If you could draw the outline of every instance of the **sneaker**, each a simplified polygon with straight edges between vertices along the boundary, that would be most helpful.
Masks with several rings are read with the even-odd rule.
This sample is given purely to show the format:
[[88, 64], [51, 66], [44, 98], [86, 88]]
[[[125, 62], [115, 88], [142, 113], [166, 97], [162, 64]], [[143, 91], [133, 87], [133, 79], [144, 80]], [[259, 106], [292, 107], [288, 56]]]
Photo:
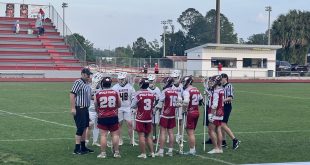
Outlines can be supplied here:
[[94, 150], [87, 148], [84, 149], [86, 150], [82, 150], [83, 152], [90, 153], [94, 153]]
[[209, 139], [206, 141], [201, 143], [204, 144], [212, 144], [212, 140], [210, 139]]
[[173, 152], [166, 152], [165, 155], [172, 157], [173, 156]]
[[136, 157], [146, 159], [147, 158], [146, 154], [141, 154]]
[[155, 153], [153, 152], [151, 153], [150, 153], [149, 157], [155, 158]]
[[159, 157], [164, 157], [164, 154], [159, 152], [158, 152], [154, 154], [156, 155], [154, 156]]
[[121, 139], [119, 139], [119, 144], [120, 146], [123, 145], [123, 140]]
[[91, 144], [94, 146], [96, 146], [100, 147], [101, 145], [99, 143], [95, 142]]
[[237, 140], [239, 139], [234, 139], [233, 142], [233, 150], [236, 150], [238, 148], [241, 141]]
[[225, 140], [223, 140], [222, 143], [222, 147], [224, 148], [228, 148], [228, 146]]
[[112, 142], [111, 141], [107, 141], [107, 147], [112, 147]]
[[138, 146], [138, 142], [137, 144], [134, 140], [133, 144], [131, 141], [130, 145], [134, 146]]
[[102, 152], [96, 157], [99, 158], [106, 158], [106, 152]]
[[193, 156], [196, 155], [196, 151], [192, 152], [188, 151], [188, 152], [183, 153], [183, 155]]
[[119, 152], [115, 152], [113, 156], [115, 158], [121, 158], [121, 156]]
[[210, 154], [216, 154], [223, 153], [223, 151], [219, 149], [212, 149], [212, 150], [207, 153]]

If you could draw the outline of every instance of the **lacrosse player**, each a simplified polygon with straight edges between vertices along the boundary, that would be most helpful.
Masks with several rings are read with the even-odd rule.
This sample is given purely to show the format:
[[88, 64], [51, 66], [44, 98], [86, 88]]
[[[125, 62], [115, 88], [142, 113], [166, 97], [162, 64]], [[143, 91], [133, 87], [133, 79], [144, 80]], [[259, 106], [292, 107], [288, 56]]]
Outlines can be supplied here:
[[214, 147], [215, 148], [210, 151], [207, 153], [212, 154], [218, 154], [223, 153], [222, 146], [222, 127], [221, 127], [224, 114], [224, 91], [221, 86], [221, 80], [223, 78], [219, 75], [215, 76], [213, 76], [210, 81], [210, 85], [211, 87], [212, 93], [211, 97], [209, 101], [208, 118], [209, 122], [208, 129], [209, 135], [212, 141]]
[[[173, 129], [175, 128], [176, 124], [175, 114], [176, 114], [175, 110], [176, 110], [178, 95], [177, 91], [173, 90], [172, 88], [174, 80], [172, 77], [166, 77], [162, 80], [163, 86], [163, 90], [159, 100], [159, 102], [156, 106], [156, 109], [162, 109], [160, 117], [160, 129], [159, 138], [160, 138], [159, 142], [160, 146], [159, 151], [154, 155], [162, 157], [164, 156], [164, 144], [165, 140], [166, 132], [168, 132], [169, 140], [169, 147], [168, 151], [165, 155], [172, 156], [173, 156], [174, 135]], [[156, 148], [157, 150], [158, 143], [156, 144]], [[162, 104], [163, 106], [164, 104], [163, 109], [162, 108]]]
[[[100, 148], [100, 144], [98, 143], [99, 131], [98, 127], [97, 126], [97, 120], [98, 116], [96, 110], [95, 111], [94, 99], [95, 95], [100, 89], [100, 83], [103, 77], [103, 74], [99, 72], [98, 72], [93, 75], [91, 83], [92, 95], [91, 103], [89, 109], [88, 107], [89, 112], [90, 124], [89, 124], [90, 126], [88, 132], [92, 132], [93, 141], [92, 145], [99, 146]], [[89, 133], [87, 133], [87, 134], [89, 138]], [[87, 140], [86, 140], [87, 142], [89, 141]]]
[[138, 91], [133, 99], [131, 106], [131, 107], [136, 115], [135, 122], [136, 120], [136, 131], [138, 132], [139, 140], [139, 145], [141, 152], [141, 154], [137, 157], [140, 158], [147, 158], [146, 153], [146, 144], [147, 142], [149, 148], [150, 154], [151, 157], [155, 157], [154, 151], [153, 148], [153, 141], [151, 135], [150, 135], [152, 131], [152, 115], [156, 97], [155, 96], [155, 95], [148, 91], [147, 88], [149, 87], [149, 83], [147, 79], [141, 79], [139, 83], [140, 90]]
[[[117, 80], [118, 78], [118, 83], [113, 86], [112, 89], [118, 92], [120, 96], [122, 102], [118, 112], [119, 121], [120, 123], [120, 127], [122, 127], [122, 123], [124, 119], [125, 120], [128, 128], [128, 134], [130, 139], [130, 143], [135, 143], [135, 142], [132, 137], [133, 128], [132, 125], [132, 113], [130, 109], [131, 102], [133, 95], [135, 92], [135, 90], [131, 84], [129, 84], [129, 81], [127, 76], [127, 72], [119, 72], [118, 75]], [[121, 129], [119, 129], [120, 143], [121, 146], [123, 143], [122, 137], [121, 134]], [[132, 145], [136, 145], [138, 144], [134, 144]]]
[[[155, 84], [156, 76], [153, 74], [149, 74], [147, 78], [148, 78], [149, 82], [149, 84], [148, 91], [154, 94], [156, 98], [155, 102], [155, 106], [158, 103], [160, 95], [161, 95], [161, 92], [159, 88], [155, 86]], [[156, 128], [159, 123], [159, 117], [160, 113], [161, 112], [153, 110], [155, 111], [152, 112], [156, 112], [153, 115], [152, 121], [153, 119], [153, 142], [156, 142], [157, 141]]]
[[[171, 76], [174, 80], [174, 85], [173, 83], [172, 89], [176, 91], [180, 97], [181, 95], [182, 97], [183, 87], [181, 81], [180, 83], [181, 74], [180, 76], [180, 71], [178, 70], [174, 70], [171, 74]], [[178, 123], [178, 130], [181, 130], [182, 128], [182, 123], [183, 119], [182, 112], [183, 114], [182, 108], [184, 107], [178, 107], [176, 110], [177, 117]], [[182, 131], [178, 131], [176, 137], [176, 141], [179, 143], [181, 139], [182, 133]], [[185, 142], [184, 140], [183, 138], [183, 142]]]
[[193, 80], [191, 76], [185, 76], [182, 80], [183, 90], [184, 88], [183, 95], [183, 106], [185, 115], [182, 116], [186, 117], [184, 119], [184, 124], [186, 121], [186, 129], [188, 136], [190, 150], [187, 152], [183, 154], [187, 155], [194, 155], [196, 154], [195, 145], [195, 131], [199, 116], [199, 105], [202, 105], [203, 101], [203, 98], [201, 94], [197, 88], [192, 86]]
[[224, 73], [220, 75], [222, 76], [221, 84], [224, 89], [224, 117], [222, 123], [222, 128], [223, 138], [222, 145], [223, 147], [227, 147], [227, 144], [225, 139], [226, 135], [226, 133], [229, 135], [233, 142], [233, 148], [234, 150], [238, 148], [240, 143], [240, 141], [236, 138], [231, 130], [228, 126], [228, 122], [232, 108], [232, 103], [231, 105], [234, 95], [234, 89], [231, 83], [228, 82], [228, 75]]
[[118, 132], [119, 128], [118, 113], [118, 108], [119, 108], [121, 104], [121, 100], [118, 93], [115, 91], [111, 89], [112, 79], [109, 77], [104, 77], [101, 82], [101, 86], [102, 90], [99, 91], [95, 96], [94, 104], [97, 112], [98, 114], [98, 128], [100, 129], [101, 135], [101, 153], [96, 157], [101, 158], [106, 158], [107, 136], [109, 130], [110, 132], [112, 137], [113, 151], [114, 151], [113, 156], [115, 158], [120, 158], [121, 156], [119, 152], [119, 136]]

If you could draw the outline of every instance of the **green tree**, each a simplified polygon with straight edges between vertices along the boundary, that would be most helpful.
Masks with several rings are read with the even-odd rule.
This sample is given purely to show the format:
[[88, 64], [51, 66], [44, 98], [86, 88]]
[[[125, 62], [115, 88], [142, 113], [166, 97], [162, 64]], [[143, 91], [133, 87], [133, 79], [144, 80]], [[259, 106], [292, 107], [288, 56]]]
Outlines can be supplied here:
[[139, 37], [133, 44], [132, 51], [133, 49], [133, 57], [138, 58], [148, 58], [149, 56], [149, 52], [150, 48], [147, 42], [143, 37]]
[[248, 42], [246, 42], [247, 44], [262, 45], [267, 45], [268, 43], [268, 35], [264, 33], [259, 33], [261, 34], [255, 34], [251, 35], [248, 39]]
[[282, 45], [283, 48], [277, 52], [277, 58], [281, 60], [286, 60], [292, 63], [305, 64], [307, 61], [307, 53], [309, 49], [310, 45], [309, 43], [310, 39], [310, 12], [304, 11], [295, 10], [291, 10], [285, 15], [280, 15], [274, 22], [272, 26], [272, 43]]
[[86, 52], [86, 61], [95, 62], [96, 60], [96, 58], [93, 53], [93, 43], [92, 43], [88, 40], [86, 39], [81, 35], [77, 33], [72, 34], [74, 35], [74, 36], [85, 50]]

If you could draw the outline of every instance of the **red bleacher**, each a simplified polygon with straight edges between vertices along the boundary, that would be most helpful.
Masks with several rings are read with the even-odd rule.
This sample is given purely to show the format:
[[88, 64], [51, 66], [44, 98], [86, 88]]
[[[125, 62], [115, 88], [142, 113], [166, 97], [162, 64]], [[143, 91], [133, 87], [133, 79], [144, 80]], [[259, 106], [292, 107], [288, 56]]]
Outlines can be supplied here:
[[[73, 53], [69, 51], [69, 46], [65, 44], [64, 39], [57, 30], [51, 21], [47, 18], [44, 22], [45, 34], [39, 37], [35, 34], [28, 34], [28, 30], [31, 29], [35, 32], [36, 30], [34, 26], [35, 22], [35, 18], [18, 18], [0, 17], [0, 70], [80, 70], [82, 66], [79, 60], [75, 59]], [[20, 33], [18, 34], [13, 33], [13, 27], [16, 20], [19, 20], [20, 26]]]

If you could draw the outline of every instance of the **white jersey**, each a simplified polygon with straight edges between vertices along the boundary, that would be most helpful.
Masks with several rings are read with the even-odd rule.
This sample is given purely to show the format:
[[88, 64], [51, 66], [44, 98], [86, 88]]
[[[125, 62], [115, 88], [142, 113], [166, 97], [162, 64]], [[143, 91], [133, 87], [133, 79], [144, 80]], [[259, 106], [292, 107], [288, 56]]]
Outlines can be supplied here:
[[159, 99], [161, 95], [161, 92], [159, 88], [157, 87], [153, 88], [155, 89], [147, 88], [148, 91], [155, 95], [156, 99], [156, 100], [160, 100]]
[[[94, 101], [95, 100], [91, 99], [91, 102], [89, 107], [89, 111], [92, 112], [96, 112], [95, 108]], [[93, 90], [92, 88], [91, 95], [92, 93], [92, 99], [98, 91], [100, 91], [100, 89], [97, 89]]]
[[131, 101], [135, 92], [135, 90], [132, 85], [131, 85], [127, 83], [124, 87], [120, 86], [119, 84], [115, 84], [112, 88], [114, 90], [118, 92], [120, 96], [121, 100], [121, 105], [120, 109], [130, 109], [131, 103]]
[[181, 97], [184, 90], [183, 89], [183, 84], [182, 86], [181, 82], [177, 88], [175, 85], [172, 86], [172, 90], [174, 90], [179, 94], [177, 95]]

